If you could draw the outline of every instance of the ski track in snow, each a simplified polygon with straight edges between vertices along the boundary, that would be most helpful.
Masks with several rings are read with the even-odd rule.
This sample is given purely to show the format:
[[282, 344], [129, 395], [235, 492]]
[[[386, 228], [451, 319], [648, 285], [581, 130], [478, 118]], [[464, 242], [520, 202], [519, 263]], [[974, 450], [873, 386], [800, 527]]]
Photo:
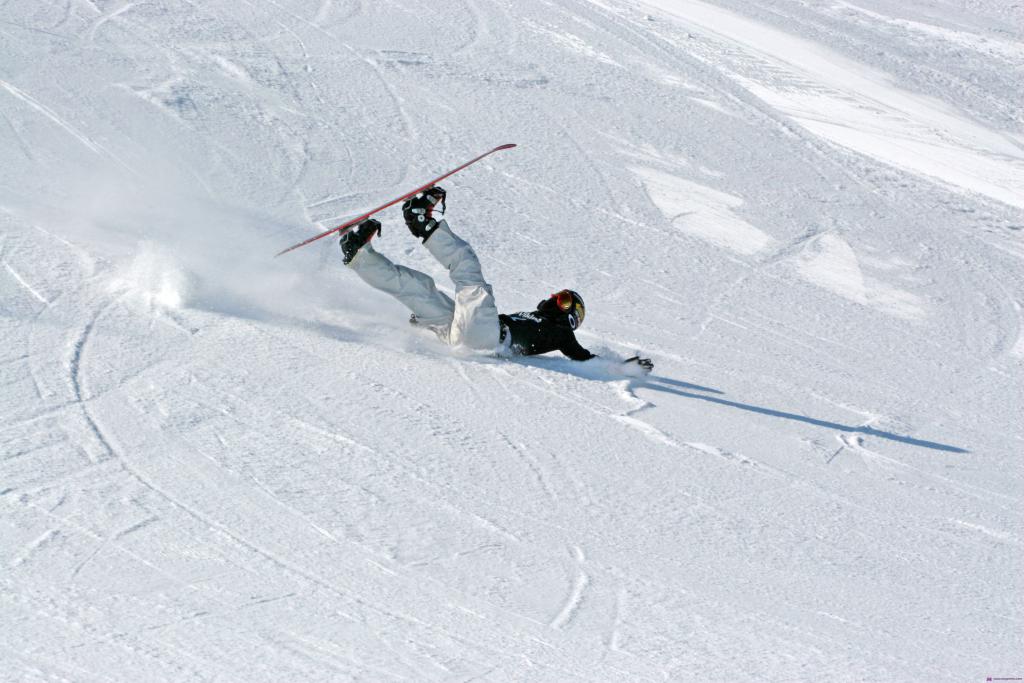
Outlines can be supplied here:
[[[13, 680], [410, 680], [421, 681], [904, 680], [959, 681], [1015, 671], [1013, 624], [1021, 620], [1021, 414], [1024, 409], [1024, 121], [1020, 120], [1024, 51], [1019, 11], [1000, 3], [842, 2], [823, 4], [694, 0], [560, 0], [507, 7], [479, 0], [444, 0], [428, 13], [410, 2], [215, 2], [6, 4], [1, 25], [0, 144], [9, 151], [0, 170], [0, 566], [0, 662]], [[520, 146], [449, 179], [449, 223], [477, 249], [502, 311], [523, 310], [565, 285], [584, 292], [589, 311], [579, 339], [603, 358], [582, 365], [557, 357], [510, 360], [452, 351], [404, 323], [407, 312], [345, 271], [331, 239], [273, 260], [278, 249], [376, 204], [459, 160], [506, 141]], [[389, 210], [376, 246], [391, 258], [452, 284]], [[638, 350], [656, 361], [651, 377], [628, 377], [616, 363]]]
[[5, 269], [31, 296], [44, 305], [49, 305], [50, 303], [45, 297], [34, 288], [15, 270], [7, 263], [3, 263]]
[[[579, 609], [584, 597], [584, 593], [590, 581], [589, 577], [580, 567], [572, 583], [570, 592], [566, 599], [565, 604], [549, 625], [552, 629], [562, 629], [566, 627]], [[584, 557], [582, 550], [578, 547], [574, 547], [574, 558], [579, 565], [583, 565]]]

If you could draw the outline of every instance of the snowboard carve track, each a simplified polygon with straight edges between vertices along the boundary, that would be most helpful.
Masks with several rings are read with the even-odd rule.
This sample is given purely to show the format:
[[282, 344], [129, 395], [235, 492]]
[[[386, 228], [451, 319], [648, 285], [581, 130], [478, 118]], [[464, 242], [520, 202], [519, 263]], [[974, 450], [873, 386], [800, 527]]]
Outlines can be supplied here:
[[964, 495], [969, 496], [996, 506], [1007, 512], [1012, 512], [1017, 499], [1012, 496], [1007, 495], [988, 489], [954, 481], [948, 477], [929, 472], [868, 448], [863, 444], [863, 440], [860, 436], [851, 434], [844, 434], [839, 437], [844, 447], [880, 464], [883, 468], [910, 473], [916, 476], [941, 482], [950, 488]]
[[8, 564], [8, 568], [14, 568], [19, 566], [30, 560], [33, 555], [44, 550], [50, 544], [60, 535], [60, 530], [51, 528], [41, 535], [26, 545], [20, 553], [12, 560]]
[[0, 111], [0, 117], [2, 117], [7, 124], [18, 144], [20, 151], [24, 154], [25, 158], [31, 162], [35, 162], [35, 157], [31, 152], [31, 150], [24, 137], [17, 129], [7, 115]]
[[68, 123], [49, 108], [39, 102], [27, 93], [4, 80], [0, 80], [0, 87], [4, 88], [11, 95], [21, 101], [58, 126], [95, 154], [103, 156], [105, 152], [103, 148]]
[[3, 265], [10, 275], [34, 298], [45, 306], [48, 306], [52, 303], [48, 300], [34, 288], [15, 270], [10, 265], [5, 259]]
[[88, 41], [91, 45], [94, 43], [98, 32], [105, 24], [117, 18], [122, 14], [132, 9], [136, 3], [132, 2], [125, 2], [121, 6], [106, 12], [101, 16], [95, 20], [88, 30]]
[[[363, 607], [369, 606], [364, 602], [339, 589], [329, 582], [300, 566], [288, 561], [248, 540], [217, 520], [198, 511], [167, 491], [134, 465], [129, 458], [114, 447], [93, 416], [87, 404], [89, 399], [84, 395], [82, 363], [87, 344], [99, 319], [117, 300], [110, 302], [98, 309], [86, 325], [74, 345], [69, 367], [72, 385], [77, 403], [81, 406], [89, 427], [108, 454], [117, 459], [126, 472], [144, 487], [205, 526], [219, 530], [239, 546], [259, 556], [290, 573]], [[362, 620], [340, 611], [340, 616], [357, 623]], [[90, 456], [94, 463], [99, 461]], [[74, 574], [79, 573], [80, 565]]]
[[[127, 472], [146, 488], [203, 525], [220, 531], [234, 544], [264, 559], [287, 573], [319, 587], [343, 599], [344, 603], [350, 607], [356, 607], [359, 613], [368, 610], [376, 612], [384, 616], [410, 622], [422, 627], [428, 626], [423, 622], [407, 615], [396, 614], [386, 609], [368, 602], [345, 591], [315, 573], [264, 548], [259, 544], [249, 540], [234, 530], [188, 504], [169, 492], [140, 470], [126, 458], [121, 457], [120, 461]], [[339, 610], [337, 615], [353, 623], [366, 623], [366, 614], [355, 615]]]
[[[134, 656], [143, 658], [174, 671], [179, 675], [199, 676], [198, 670], [190, 670], [180, 663], [180, 658], [170, 653], [162, 654], [141, 639], [138, 632], [105, 631], [72, 613], [68, 614], [68, 605], [63, 601], [58, 602], [44, 593], [27, 597], [38, 612], [62, 626], [72, 628], [77, 639], [86, 634], [93, 643], [109, 643]], [[24, 503], [27, 507], [58, 523], [61, 529], [74, 533], [61, 533], [65, 536], [82, 535], [102, 545], [110, 540], [73, 520], [61, 516], [49, 509], [33, 503]], [[114, 541], [108, 544], [118, 552], [146, 566], [169, 581], [185, 590], [196, 590], [193, 584], [151, 562], [144, 557]], [[228, 607], [227, 603], [222, 602], [215, 594], [208, 597]], [[230, 607], [226, 612], [234, 610]]]
[[[126, 469], [141, 483], [146, 487], [204, 525], [221, 531], [235, 544], [265, 559], [289, 573], [305, 579], [345, 599], [347, 604], [384, 615], [409, 621], [411, 625], [429, 630], [429, 624], [410, 615], [395, 614], [382, 606], [359, 598], [336, 587], [330, 582], [304, 567], [288, 561], [279, 554], [268, 550], [260, 544], [250, 540], [229, 527], [222, 524], [215, 518], [208, 515], [191, 506], [172, 494], [152, 478], [136, 468], [131, 463], [124, 461]], [[445, 498], [441, 498], [433, 502], [443, 509], [449, 509], [473, 520], [479, 525], [505, 537], [516, 544], [524, 545], [523, 540], [508, 532], [489, 520], [455, 505]], [[357, 618], [347, 613], [342, 613], [354, 622], [363, 623], [367, 620], [364, 613]], [[550, 668], [554, 665], [537, 662], [537, 666]], [[388, 570], [388, 574], [394, 576], [395, 572]], [[556, 666], [553, 670], [562, 670]], [[423, 479], [424, 484], [431, 484]]]
[[0, 88], [4, 89], [14, 97], [20, 100], [59, 127], [96, 155], [113, 161], [133, 174], [137, 173], [133, 168], [87, 135], [83, 133], [66, 121], [50, 108], [42, 104], [29, 94], [6, 81], [0, 79]]
[[623, 616], [627, 599], [627, 593], [625, 589], [620, 588], [616, 591], [613, 612], [605, 643], [607, 650], [605, 656], [608, 652], [621, 653], [626, 653], [621, 646], [622, 636]]
[[[84, 394], [84, 375], [82, 365], [85, 351], [96, 324], [100, 318], [116, 301], [110, 301], [95, 311], [92, 317], [85, 325], [72, 347], [72, 354], [68, 364], [69, 376], [74, 395], [74, 402], [79, 405], [89, 430], [94, 436], [107, 457], [116, 457], [117, 454], [100, 427], [88, 405], [88, 399]], [[84, 449], [87, 456], [94, 464], [100, 462], [101, 458], [96, 457], [89, 449]]]
[[556, 506], [559, 502], [559, 497], [551, 482], [550, 477], [534, 453], [532, 453], [528, 445], [520, 442], [515, 442], [506, 434], [498, 432], [502, 439], [508, 446], [524, 463], [536, 479], [539, 485], [550, 502]]
[[562, 608], [549, 624], [550, 628], [558, 630], [564, 629], [573, 619], [583, 602], [585, 592], [590, 582], [590, 578], [582, 567], [585, 561], [585, 556], [580, 547], [574, 546], [572, 551], [577, 567], [577, 572]]

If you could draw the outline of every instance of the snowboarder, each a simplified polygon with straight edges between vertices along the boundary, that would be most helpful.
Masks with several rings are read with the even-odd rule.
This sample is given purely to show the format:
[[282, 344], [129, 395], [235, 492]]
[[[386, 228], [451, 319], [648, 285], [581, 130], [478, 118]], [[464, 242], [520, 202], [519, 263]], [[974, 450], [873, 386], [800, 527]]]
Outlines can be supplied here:
[[[381, 232], [381, 222], [369, 217], [341, 234], [340, 243], [344, 263], [368, 284], [395, 297], [413, 312], [410, 322], [428, 328], [449, 345], [462, 345], [479, 350], [497, 350], [520, 355], [537, 355], [557, 350], [573, 360], [583, 361], [597, 357], [578, 343], [574, 332], [583, 322], [586, 310], [582, 297], [572, 290], [564, 289], [541, 301], [535, 311], [498, 314], [491, 286], [484, 280], [479, 260], [470, 245], [453, 233], [444, 219], [438, 220], [432, 213], [439, 203], [444, 213], [446, 193], [441, 187], [433, 187], [407, 200], [402, 207], [404, 219], [409, 230], [448, 271], [455, 285], [455, 300], [437, 290], [434, 280], [426, 274], [394, 263], [373, 249], [370, 239]], [[634, 363], [648, 373], [654, 368], [651, 360], [636, 356], [624, 362]]]

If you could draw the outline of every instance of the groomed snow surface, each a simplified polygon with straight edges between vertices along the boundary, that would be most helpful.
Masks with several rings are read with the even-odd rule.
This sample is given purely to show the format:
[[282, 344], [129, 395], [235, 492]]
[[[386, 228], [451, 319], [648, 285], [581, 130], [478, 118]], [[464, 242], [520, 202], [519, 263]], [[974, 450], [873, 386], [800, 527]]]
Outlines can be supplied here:
[[[1024, 417], [1024, 8], [997, 0], [710, 1], [284, 0], [8, 0], [0, 6], [0, 679], [7, 681], [972, 681], [1022, 676]], [[448, 221], [476, 247], [503, 311], [525, 310], [562, 286], [580, 290], [589, 305], [580, 340], [604, 358], [580, 364], [555, 356], [513, 360], [455, 350], [407, 324], [407, 311], [345, 270], [333, 238], [275, 259], [275, 252], [374, 206], [477, 154], [507, 141], [520, 144], [450, 179]], [[390, 209], [376, 248], [451, 285]], [[656, 361], [650, 378], [629, 377], [617, 362], [639, 350]]]

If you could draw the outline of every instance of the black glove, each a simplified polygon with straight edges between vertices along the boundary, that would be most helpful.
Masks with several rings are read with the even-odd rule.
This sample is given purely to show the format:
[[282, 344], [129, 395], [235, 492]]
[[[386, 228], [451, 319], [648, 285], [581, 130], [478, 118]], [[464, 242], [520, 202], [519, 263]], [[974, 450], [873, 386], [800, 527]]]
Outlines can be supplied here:
[[436, 205], [440, 204], [442, 215], [445, 210], [446, 191], [439, 187], [432, 187], [405, 201], [402, 206], [403, 216], [407, 226], [411, 233], [425, 242], [437, 227], [437, 220], [433, 218], [433, 211]]
[[637, 355], [622, 362], [627, 363], [634, 363], [643, 369], [645, 373], [649, 374], [653, 369], [654, 365], [652, 360], [647, 358], [642, 358]]

